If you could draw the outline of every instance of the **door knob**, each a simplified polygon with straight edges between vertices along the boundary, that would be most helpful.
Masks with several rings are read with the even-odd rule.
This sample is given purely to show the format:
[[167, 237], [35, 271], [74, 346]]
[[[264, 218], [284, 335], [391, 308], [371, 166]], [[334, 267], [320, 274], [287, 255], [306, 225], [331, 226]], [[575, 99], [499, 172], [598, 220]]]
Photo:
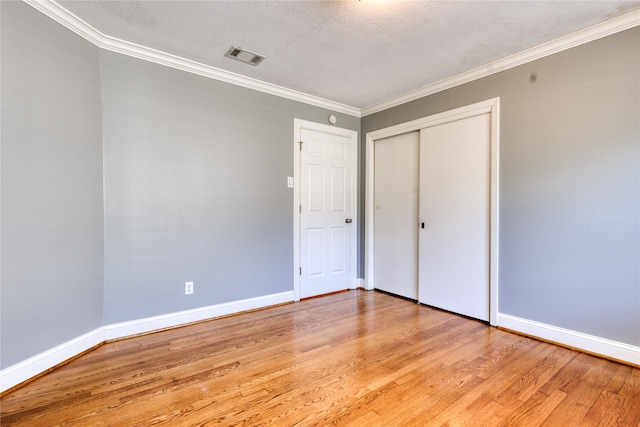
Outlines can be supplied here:
[[352, 219], [350, 218], [346, 218], [345, 222], [348, 224], [352, 223]]

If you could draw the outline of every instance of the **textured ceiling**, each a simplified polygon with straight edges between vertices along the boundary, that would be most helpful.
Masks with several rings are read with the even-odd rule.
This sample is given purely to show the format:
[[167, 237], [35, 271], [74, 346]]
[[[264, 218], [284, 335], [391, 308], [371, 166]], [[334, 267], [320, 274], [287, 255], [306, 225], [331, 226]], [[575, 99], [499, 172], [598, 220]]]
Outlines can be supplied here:
[[[361, 109], [380, 103], [408, 92], [595, 24], [640, 8], [640, 1], [378, 1], [371, 0], [350, 1], [79, 1], [58, 1], [63, 7], [106, 35], [172, 54], [218, 68]], [[232, 44], [264, 55], [268, 58], [255, 67], [225, 58], [224, 54]]]

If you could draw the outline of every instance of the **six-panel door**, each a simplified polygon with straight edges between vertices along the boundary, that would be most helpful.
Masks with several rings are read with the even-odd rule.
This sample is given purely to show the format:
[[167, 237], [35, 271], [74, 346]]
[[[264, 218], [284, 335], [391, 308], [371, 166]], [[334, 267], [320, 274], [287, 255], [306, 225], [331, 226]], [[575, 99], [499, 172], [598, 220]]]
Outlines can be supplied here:
[[302, 145], [300, 162], [301, 168], [300, 246], [301, 250], [300, 258], [301, 268], [300, 293], [301, 298], [333, 292], [350, 288], [350, 244], [352, 211], [351, 200], [351, 138], [302, 128], [301, 135]]

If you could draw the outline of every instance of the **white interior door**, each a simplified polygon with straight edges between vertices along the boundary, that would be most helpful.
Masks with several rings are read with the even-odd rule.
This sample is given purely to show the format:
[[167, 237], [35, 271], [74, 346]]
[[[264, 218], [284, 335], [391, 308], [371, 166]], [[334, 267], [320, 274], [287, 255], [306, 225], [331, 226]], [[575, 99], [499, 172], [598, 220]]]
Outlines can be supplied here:
[[300, 178], [300, 297], [303, 298], [351, 288], [351, 245], [353, 209], [351, 191], [352, 175], [352, 138], [310, 129], [301, 129]]
[[491, 168], [491, 116], [487, 113], [422, 129], [420, 139], [420, 221], [424, 223], [424, 228], [420, 230], [419, 245], [419, 302], [482, 320], [489, 321], [490, 274]]
[[414, 131], [392, 137], [376, 140], [374, 145], [375, 160], [374, 195], [375, 200], [374, 221], [374, 288], [412, 299], [418, 300], [418, 223], [419, 148], [420, 136], [419, 131]]

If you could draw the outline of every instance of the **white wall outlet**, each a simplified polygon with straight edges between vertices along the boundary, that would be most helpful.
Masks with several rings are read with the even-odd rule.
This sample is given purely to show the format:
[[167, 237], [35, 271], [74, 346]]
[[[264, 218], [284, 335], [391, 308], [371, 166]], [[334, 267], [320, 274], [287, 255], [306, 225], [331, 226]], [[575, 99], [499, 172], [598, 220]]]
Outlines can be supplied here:
[[185, 282], [185, 295], [193, 294], [194, 290], [194, 282], [192, 281], [188, 282]]

